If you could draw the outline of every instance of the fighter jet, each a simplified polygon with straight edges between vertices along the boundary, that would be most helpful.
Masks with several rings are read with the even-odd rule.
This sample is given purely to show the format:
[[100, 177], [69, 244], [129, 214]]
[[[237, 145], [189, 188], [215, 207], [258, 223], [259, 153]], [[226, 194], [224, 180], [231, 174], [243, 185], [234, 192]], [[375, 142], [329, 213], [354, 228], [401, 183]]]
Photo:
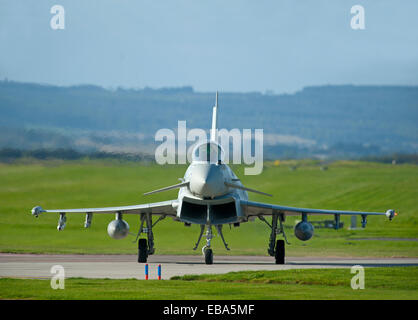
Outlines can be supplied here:
[[[271, 229], [268, 246], [268, 254], [275, 258], [275, 264], [285, 264], [285, 240], [287, 242], [283, 224], [287, 215], [301, 215], [301, 221], [294, 227], [294, 234], [300, 241], [307, 241], [313, 236], [314, 227], [308, 220], [308, 215], [334, 215], [335, 229], [339, 228], [341, 215], [361, 215], [362, 227], [366, 227], [367, 215], [385, 216], [391, 221], [397, 213], [391, 209], [384, 212], [369, 212], [311, 209], [286, 206], [250, 201], [248, 197], [248, 192], [270, 195], [266, 193], [244, 186], [228, 165], [223, 161], [224, 153], [217, 139], [218, 93], [216, 93], [216, 101], [213, 110], [210, 139], [196, 146], [192, 152], [192, 161], [180, 183], [146, 193], [151, 194], [179, 188], [177, 199], [162, 202], [113, 207], [45, 210], [40, 206], [33, 207], [31, 214], [36, 217], [44, 213], [59, 213], [59, 219], [57, 229], [62, 231], [66, 224], [66, 214], [81, 213], [86, 213], [85, 225], [86, 229], [91, 226], [93, 214], [115, 214], [115, 219], [108, 224], [107, 231], [110, 237], [117, 239], [125, 238], [129, 233], [129, 224], [122, 219], [124, 214], [138, 214], [140, 219], [140, 225], [136, 240], [138, 244], [138, 263], [147, 263], [147, 258], [155, 252], [154, 244], [153, 227], [164, 218], [169, 217], [188, 226], [195, 224], [200, 225], [200, 233], [193, 250], [197, 249], [204, 234], [207, 242], [201, 250], [206, 264], [213, 264], [213, 252], [211, 248], [211, 241], [213, 237], [213, 227], [220, 236], [226, 249], [230, 250], [222, 234], [222, 226], [227, 225], [239, 226], [243, 222], [253, 221], [257, 218], [264, 222]], [[153, 223], [153, 216], [158, 216], [157, 220]], [[275, 240], [281, 234], [284, 239]], [[271, 217], [271, 222], [267, 221], [266, 217]]]

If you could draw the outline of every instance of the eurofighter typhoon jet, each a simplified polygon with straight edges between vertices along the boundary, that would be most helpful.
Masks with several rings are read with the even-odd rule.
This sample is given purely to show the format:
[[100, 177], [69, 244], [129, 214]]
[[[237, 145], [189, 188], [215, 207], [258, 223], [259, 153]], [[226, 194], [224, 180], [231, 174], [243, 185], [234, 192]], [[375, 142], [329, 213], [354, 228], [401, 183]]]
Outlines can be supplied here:
[[[384, 212], [368, 212], [328, 210], [301, 208], [250, 201], [247, 192], [253, 192], [268, 195], [268, 194], [244, 186], [228, 165], [224, 163], [222, 148], [218, 142], [217, 135], [218, 96], [216, 92], [216, 102], [213, 110], [210, 140], [196, 146], [192, 153], [192, 161], [180, 183], [146, 193], [150, 194], [179, 188], [177, 199], [153, 203], [113, 207], [46, 210], [39, 206], [32, 208], [32, 214], [36, 217], [43, 213], [59, 213], [59, 219], [57, 229], [63, 230], [66, 223], [66, 214], [86, 213], [85, 228], [90, 227], [92, 220], [93, 214], [115, 214], [115, 219], [109, 223], [107, 229], [109, 236], [115, 239], [125, 238], [129, 233], [129, 224], [123, 220], [123, 215], [130, 214], [137, 214], [140, 218], [140, 227], [137, 235], [138, 243], [138, 263], [147, 263], [147, 257], [155, 253], [154, 244], [153, 227], [161, 220], [167, 217], [172, 217], [174, 221], [182, 222], [187, 226], [197, 223], [200, 227], [200, 233], [194, 251], [198, 248], [201, 239], [204, 234], [207, 242], [202, 249], [203, 256], [206, 264], [213, 264], [213, 252], [211, 248], [211, 241], [213, 237], [213, 227], [220, 236], [226, 249], [229, 249], [222, 232], [222, 227], [227, 224], [237, 227], [242, 223], [259, 219], [266, 223], [271, 230], [268, 247], [268, 254], [275, 258], [275, 264], [285, 264], [285, 241], [287, 241], [283, 226], [286, 216], [295, 215], [301, 215], [301, 220], [294, 228], [295, 235], [299, 240], [306, 241], [313, 237], [314, 228], [308, 220], [308, 215], [335, 215], [335, 229], [339, 228], [340, 215], [361, 215], [362, 227], [366, 227], [367, 215], [380, 215], [392, 220], [396, 214], [394, 210], [388, 210]], [[282, 235], [284, 239], [276, 240], [277, 235]], [[153, 224], [152, 216], [159, 216]], [[266, 221], [266, 217], [271, 217], [271, 222]], [[139, 238], [144, 234], [144, 238]]]

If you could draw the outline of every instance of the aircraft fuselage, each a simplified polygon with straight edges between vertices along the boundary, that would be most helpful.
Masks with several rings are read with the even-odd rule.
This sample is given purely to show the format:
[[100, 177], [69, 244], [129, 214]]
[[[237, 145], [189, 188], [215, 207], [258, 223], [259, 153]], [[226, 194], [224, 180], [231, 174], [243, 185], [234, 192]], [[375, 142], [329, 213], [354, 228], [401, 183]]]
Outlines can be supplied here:
[[240, 211], [239, 200], [247, 200], [248, 196], [247, 191], [229, 187], [224, 183], [232, 183], [236, 185], [242, 186], [240, 181], [228, 165], [224, 163], [214, 163], [194, 161], [190, 165], [186, 171], [183, 180], [189, 182], [188, 186], [180, 188], [178, 195], [179, 203], [177, 210], [177, 216], [181, 222], [216, 225], [220, 224], [242, 222], [244, 218]]

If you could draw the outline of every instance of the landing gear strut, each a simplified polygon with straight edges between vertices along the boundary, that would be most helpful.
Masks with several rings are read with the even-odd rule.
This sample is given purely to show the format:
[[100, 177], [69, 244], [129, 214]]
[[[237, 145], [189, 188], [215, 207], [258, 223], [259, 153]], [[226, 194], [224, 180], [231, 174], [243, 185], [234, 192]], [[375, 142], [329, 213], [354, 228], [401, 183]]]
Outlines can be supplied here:
[[203, 234], [204, 233], [205, 225], [200, 225], [200, 229], [201, 228], [199, 236], [194, 248], [192, 249], [195, 250], [198, 248], [198, 247]]
[[[289, 244], [286, 237], [284, 230], [283, 224], [284, 220], [284, 215], [282, 214], [273, 213], [272, 218], [272, 222], [270, 225], [267, 221], [263, 216], [259, 216], [259, 219], [266, 223], [271, 229], [271, 233], [270, 234], [268, 252], [270, 256], [275, 256], [275, 264], [285, 264], [285, 240], [287, 244]], [[284, 240], [276, 240], [276, 236], [283, 233]], [[279, 220], [280, 228], [277, 227], [277, 223]]]
[[207, 225], [207, 230], [205, 235], [206, 237], [206, 245], [202, 248], [202, 252], [204, 256], [205, 260], [205, 264], [209, 265], [212, 264], [213, 264], [213, 252], [211, 248], [211, 241], [213, 237], [212, 228], [212, 226], [211, 225]]
[[222, 225], [216, 225], [216, 228], [219, 235], [220, 235], [224, 245], [227, 251], [228, 250], [229, 252], [230, 248], [228, 246], [228, 245], [225, 241], [222, 231]]

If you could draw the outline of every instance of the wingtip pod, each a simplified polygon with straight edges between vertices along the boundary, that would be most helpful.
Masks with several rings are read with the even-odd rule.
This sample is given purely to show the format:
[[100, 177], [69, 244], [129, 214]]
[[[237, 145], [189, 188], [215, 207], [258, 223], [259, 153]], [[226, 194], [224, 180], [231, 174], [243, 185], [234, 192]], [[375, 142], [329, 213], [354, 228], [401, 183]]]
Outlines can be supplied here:
[[41, 214], [43, 212], [45, 212], [41, 206], [37, 206], [33, 208], [31, 212], [33, 216], [38, 217], [40, 213]]
[[386, 216], [387, 216], [389, 220], [392, 220], [396, 215], [397, 217], [397, 212], [396, 214], [395, 210], [391, 209], [386, 211]]

